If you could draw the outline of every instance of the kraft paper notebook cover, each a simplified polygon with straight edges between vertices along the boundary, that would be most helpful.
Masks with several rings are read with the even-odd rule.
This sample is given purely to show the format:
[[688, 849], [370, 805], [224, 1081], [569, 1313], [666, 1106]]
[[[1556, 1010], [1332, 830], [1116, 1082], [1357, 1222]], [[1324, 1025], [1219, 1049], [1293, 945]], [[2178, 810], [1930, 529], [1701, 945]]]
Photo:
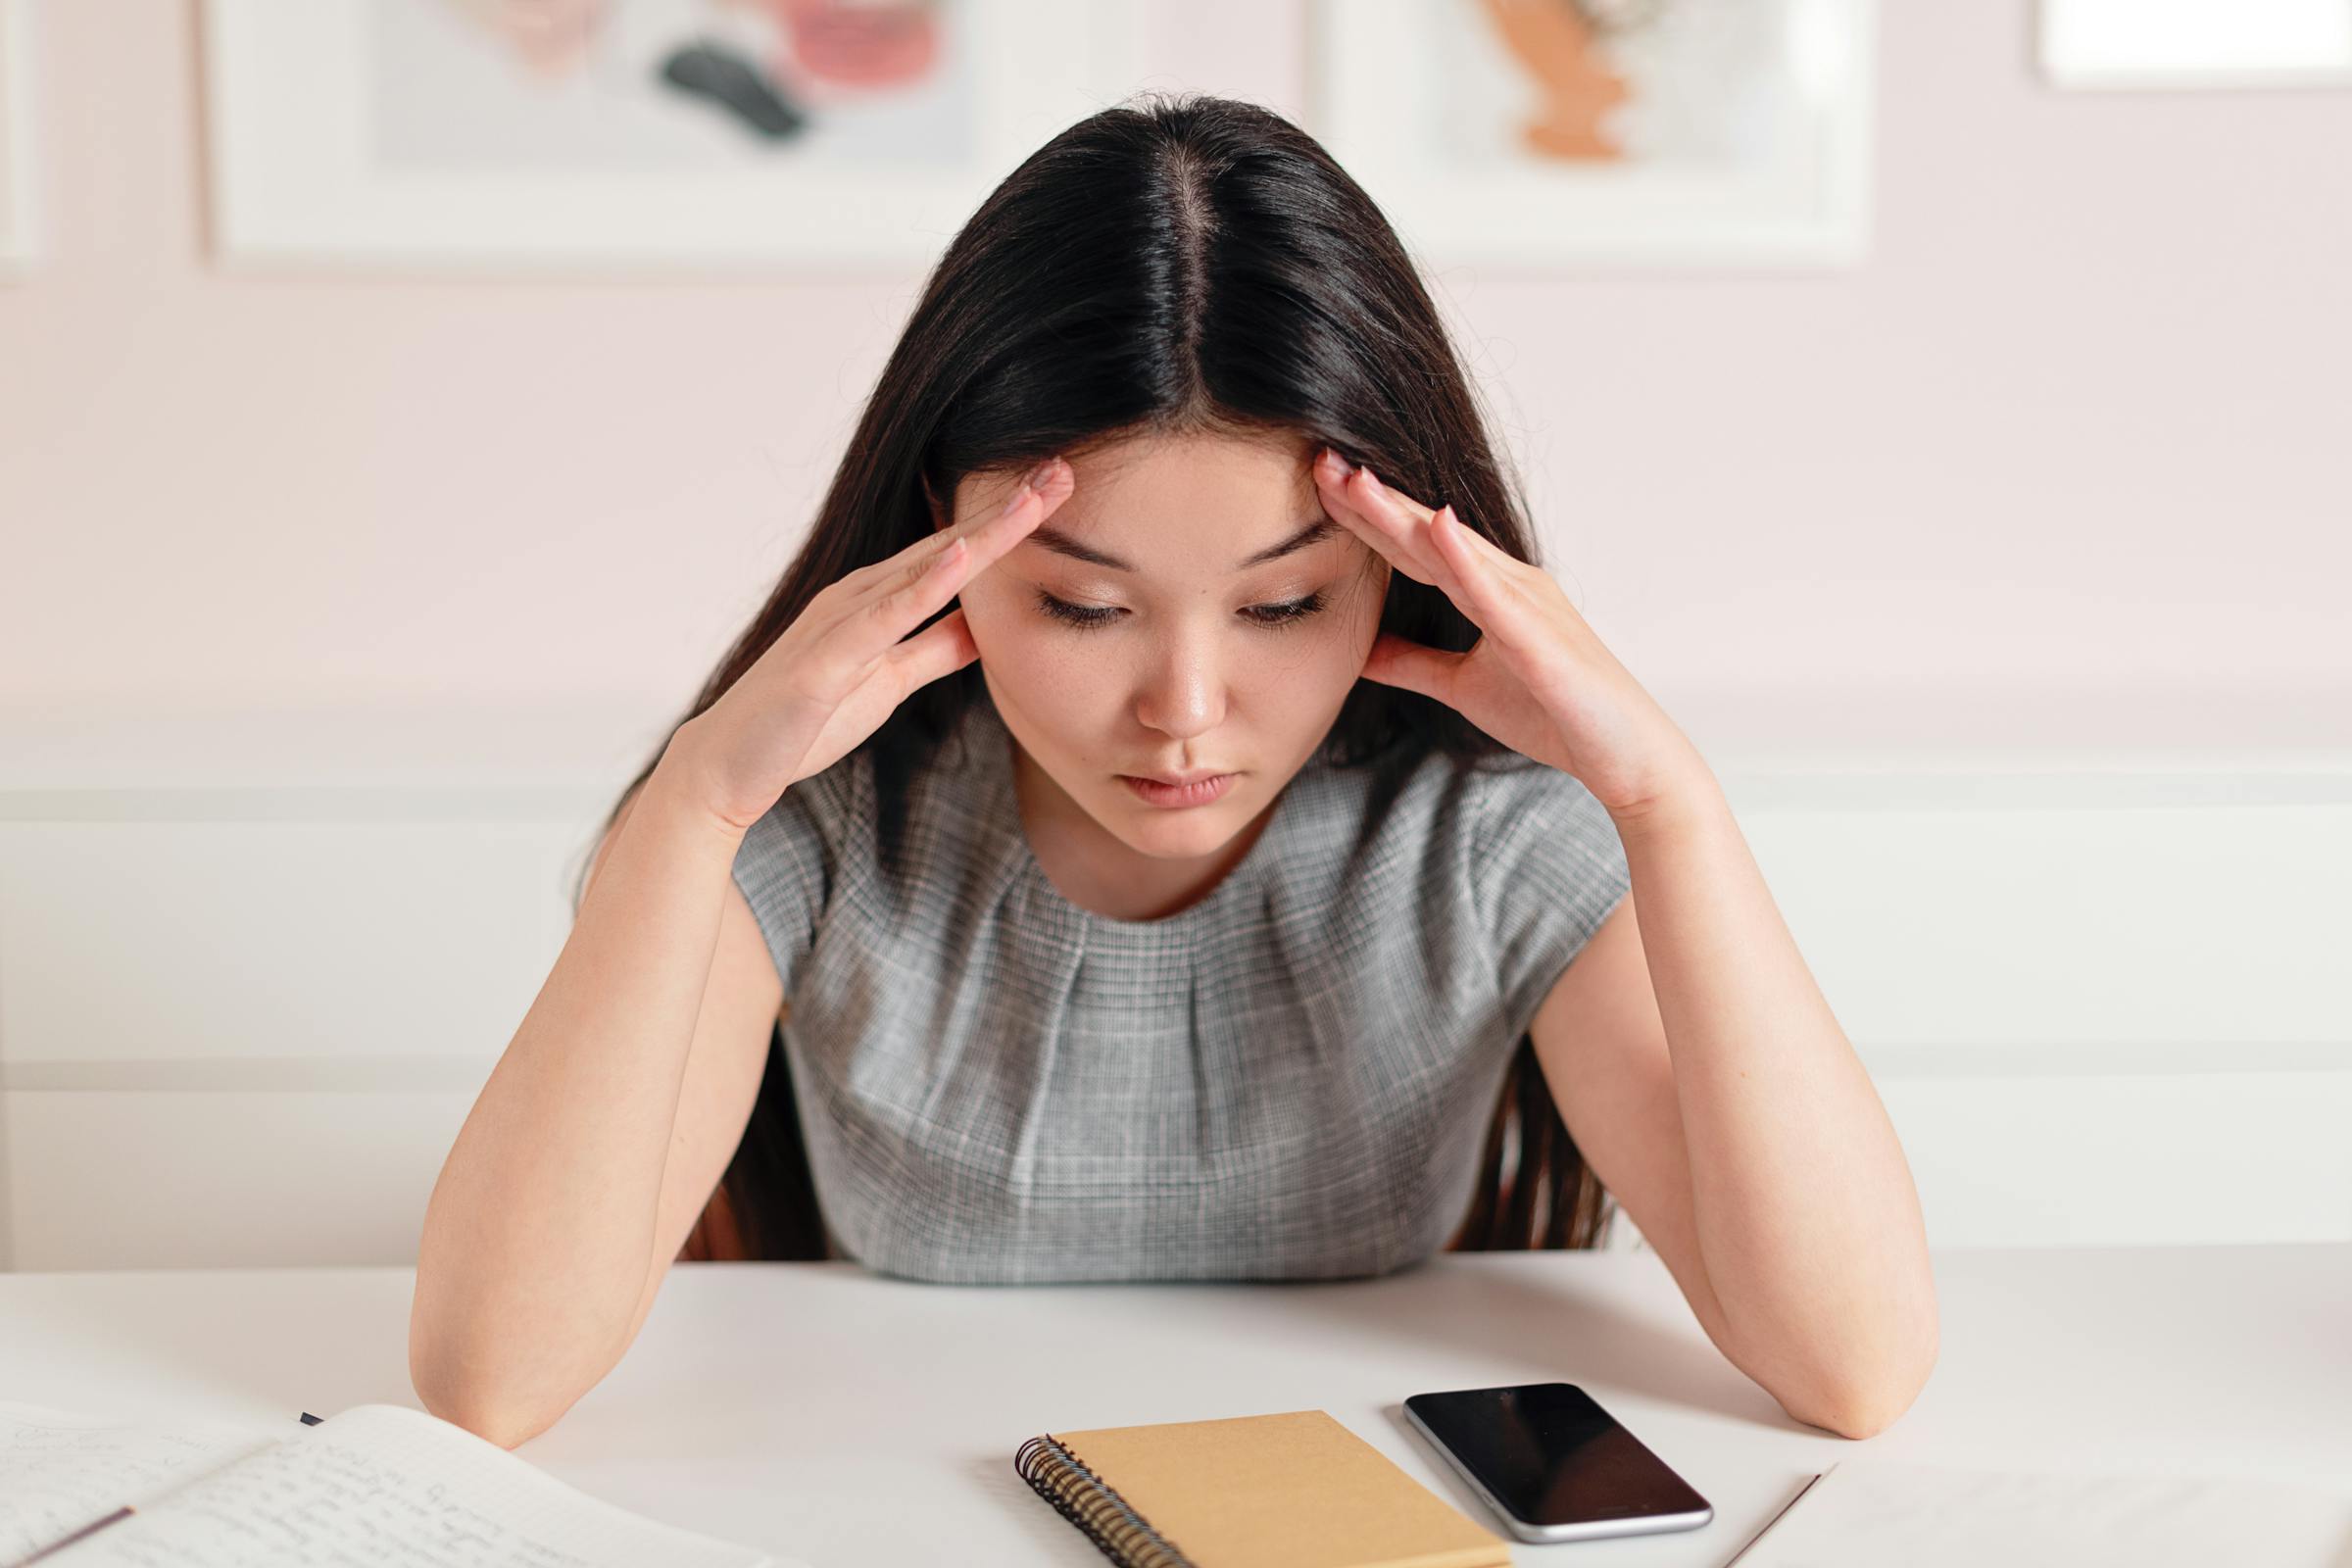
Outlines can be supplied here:
[[1015, 1468], [1025, 1481], [1124, 1568], [1509, 1568], [1510, 1544], [1467, 1517], [1322, 1410], [1303, 1410], [1265, 1415], [1062, 1432], [1032, 1438], [1016, 1453]]

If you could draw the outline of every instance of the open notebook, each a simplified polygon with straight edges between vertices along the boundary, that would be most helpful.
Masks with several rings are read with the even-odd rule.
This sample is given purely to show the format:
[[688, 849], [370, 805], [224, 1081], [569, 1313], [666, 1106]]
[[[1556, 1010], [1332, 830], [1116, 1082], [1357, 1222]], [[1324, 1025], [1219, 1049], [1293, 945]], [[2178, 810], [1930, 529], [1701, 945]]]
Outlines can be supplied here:
[[0, 1568], [287, 1568], [332, 1561], [380, 1563], [392, 1568], [458, 1568], [489, 1562], [531, 1564], [539, 1568], [798, 1568], [806, 1565], [653, 1521], [590, 1497], [472, 1432], [415, 1409], [368, 1403], [272, 1437], [218, 1422], [130, 1423], [0, 1400]]
[[1804, 1490], [1733, 1562], [1739, 1568], [2084, 1568], [2088, 1565], [2129, 1564], [2132, 1568], [2208, 1568], [2220, 1564], [2258, 1564], [2265, 1568], [2352, 1568], [2352, 1496], [2303, 1483], [2229, 1476], [2070, 1475], [1927, 1465], [1865, 1454], [1840, 1461]]

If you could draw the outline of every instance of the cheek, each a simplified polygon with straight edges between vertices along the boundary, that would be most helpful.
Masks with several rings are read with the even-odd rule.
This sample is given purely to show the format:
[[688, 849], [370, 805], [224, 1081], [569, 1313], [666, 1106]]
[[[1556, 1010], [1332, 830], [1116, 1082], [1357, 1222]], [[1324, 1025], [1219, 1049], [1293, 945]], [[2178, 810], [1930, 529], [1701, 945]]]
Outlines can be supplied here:
[[1063, 634], [1037, 613], [1027, 596], [1031, 592], [1013, 585], [974, 584], [960, 598], [968, 629], [979, 652], [979, 662], [1009, 689], [1076, 692], [1103, 679], [1108, 667], [1099, 654], [1089, 657], [1080, 638]]
[[1015, 584], [986, 576], [966, 584], [957, 597], [967, 624], [985, 657], [1015, 658], [1038, 642], [1033, 621]]
[[1311, 629], [1270, 636], [1262, 640], [1271, 645], [1246, 662], [1233, 676], [1235, 690], [1250, 693], [1251, 705], [1263, 711], [1319, 711], [1328, 708], [1359, 678], [1377, 629], [1377, 614], [1361, 617], [1337, 613], [1336, 607]]
[[1378, 637], [1390, 580], [1389, 569], [1384, 564], [1380, 569], [1368, 571], [1353, 580], [1331, 618], [1340, 630], [1339, 640], [1358, 665]]

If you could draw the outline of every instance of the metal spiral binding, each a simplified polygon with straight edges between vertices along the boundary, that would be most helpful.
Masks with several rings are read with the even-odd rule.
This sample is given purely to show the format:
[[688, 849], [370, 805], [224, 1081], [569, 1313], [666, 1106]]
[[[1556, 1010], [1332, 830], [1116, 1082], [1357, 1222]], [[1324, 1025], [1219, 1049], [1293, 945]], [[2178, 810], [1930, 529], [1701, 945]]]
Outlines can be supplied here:
[[1113, 1490], [1068, 1449], [1049, 1435], [1028, 1439], [1015, 1453], [1014, 1467], [1023, 1480], [1122, 1568], [1197, 1568], [1192, 1559], [1155, 1531]]

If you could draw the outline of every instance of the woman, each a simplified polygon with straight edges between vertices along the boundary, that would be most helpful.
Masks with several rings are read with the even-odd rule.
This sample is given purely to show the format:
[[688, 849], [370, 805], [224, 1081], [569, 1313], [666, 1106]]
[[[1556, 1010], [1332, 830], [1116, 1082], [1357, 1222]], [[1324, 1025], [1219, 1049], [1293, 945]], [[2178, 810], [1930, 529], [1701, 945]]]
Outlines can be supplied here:
[[[1309, 136], [1257, 107], [1193, 98], [1106, 110], [1060, 133], [1005, 179], [948, 247], [882, 375], [797, 562], [607, 824], [564, 952], [459, 1135], [426, 1212], [412, 1323], [412, 1373], [427, 1407], [511, 1446], [548, 1426], [619, 1358], [676, 1255], [850, 1256], [884, 1274], [954, 1281], [1363, 1277], [1461, 1245], [1592, 1244], [1604, 1185], [1662, 1257], [1714, 1344], [1802, 1421], [1862, 1437], [1906, 1408], [1935, 1359], [1937, 1320], [1919, 1206], [1890, 1123], [1786, 929], [1706, 763], [1533, 562], [1532, 537], [1431, 301], [1379, 211]], [[1514, 1121], [1519, 1177], [1499, 1194], [1503, 1122]]]

